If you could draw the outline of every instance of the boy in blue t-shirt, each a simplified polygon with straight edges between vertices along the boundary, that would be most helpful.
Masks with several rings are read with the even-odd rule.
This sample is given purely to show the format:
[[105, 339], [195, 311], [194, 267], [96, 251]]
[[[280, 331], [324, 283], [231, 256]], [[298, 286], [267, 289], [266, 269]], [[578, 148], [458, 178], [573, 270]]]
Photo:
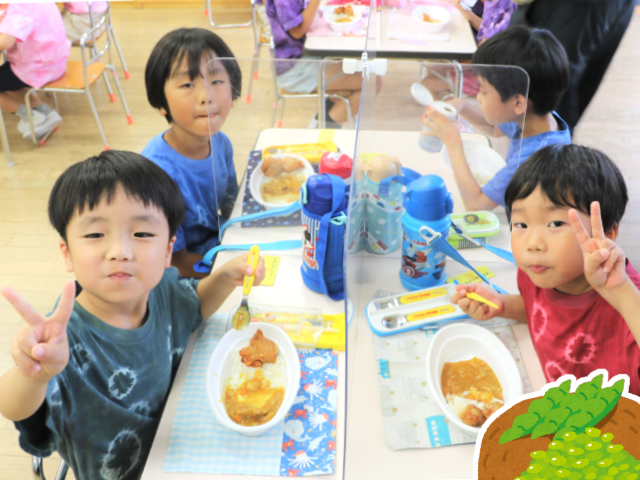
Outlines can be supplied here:
[[181, 28], [168, 33], [155, 46], [146, 65], [145, 80], [149, 103], [163, 115], [171, 125], [169, 129], [152, 139], [141, 153], [164, 169], [179, 186], [185, 201], [185, 219], [177, 230], [172, 263], [184, 277], [202, 277], [206, 275], [195, 272], [192, 266], [203, 258], [204, 254], [219, 243], [218, 235], [220, 224], [230, 217], [238, 190], [238, 185], [233, 159], [233, 148], [227, 136], [220, 131], [233, 105], [241, 92], [241, 72], [236, 60], [213, 60], [219, 58], [234, 58], [233, 53], [221, 38], [209, 30], [198, 28]]
[[[569, 63], [563, 47], [551, 33], [545, 30], [522, 27], [512, 27], [499, 33], [480, 45], [472, 59], [480, 88], [477, 98], [481, 111], [461, 98], [451, 101], [460, 115], [476, 125], [493, 127], [492, 136], [506, 135], [511, 139], [505, 165], [483, 188], [474, 178], [465, 158], [461, 137], [455, 126], [441, 113], [432, 108], [427, 108], [422, 118], [424, 123], [433, 130], [425, 133], [438, 136], [447, 149], [456, 181], [467, 210], [490, 210], [499, 205], [505, 206], [504, 195], [511, 178], [519, 166], [532, 154], [541, 148], [553, 144], [571, 144], [571, 135], [566, 123], [554, 111], [569, 83]], [[500, 68], [500, 66], [512, 66], [521, 68]]]
[[[6, 287], [1, 292], [25, 321], [14, 337], [10, 349], [15, 365], [0, 378], [0, 414], [14, 422], [20, 433], [20, 446], [28, 453], [43, 457], [57, 451], [72, 469], [76, 479], [138, 479], [145, 465], [170, 387], [189, 336], [206, 318], [213, 314], [228, 296], [253, 270], [246, 264], [247, 254], [233, 259], [202, 280], [182, 279], [170, 264], [176, 231], [184, 215], [184, 207], [178, 187], [162, 169], [138, 154], [111, 150], [72, 166], [56, 181], [49, 199], [49, 219], [60, 235], [60, 247], [68, 271], [76, 274], [76, 282], [68, 281], [54, 311], [48, 318], [40, 315], [13, 289]], [[256, 284], [265, 276], [262, 262], [256, 269]]]

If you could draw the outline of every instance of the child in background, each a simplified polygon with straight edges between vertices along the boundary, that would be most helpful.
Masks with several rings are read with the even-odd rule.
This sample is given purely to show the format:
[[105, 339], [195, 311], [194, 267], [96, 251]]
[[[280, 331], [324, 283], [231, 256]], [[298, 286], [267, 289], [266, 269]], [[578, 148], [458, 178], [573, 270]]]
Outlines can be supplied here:
[[[67, 2], [63, 3], [62, 16], [68, 40], [72, 42], [79, 42], [80, 38], [91, 29], [92, 19], [94, 26], [106, 10], [108, 5], [106, 1], [93, 1], [90, 6], [88, 2]], [[101, 35], [105, 27], [104, 27], [97, 32], [97, 36]]]
[[[131, 152], [107, 151], [68, 168], [55, 183], [49, 199], [49, 218], [61, 237], [60, 247], [68, 272], [74, 272], [78, 282], [68, 281], [54, 311], [48, 318], [40, 315], [15, 290], [5, 287], [1, 292], [25, 321], [14, 337], [10, 349], [15, 365], [0, 378], [0, 413], [15, 424], [20, 433], [20, 446], [29, 454], [46, 457], [56, 450], [72, 469], [76, 479], [129, 479], [140, 478], [156, 432], [167, 396], [189, 336], [205, 319], [214, 313], [245, 276], [254, 272], [246, 264], [247, 254], [229, 261], [203, 280], [179, 279], [177, 270], [169, 268], [176, 230], [185, 211], [179, 188], [163, 170], [140, 155]], [[265, 277], [263, 261], [256, 269], [256, 285]]]
[[[54, 3], [40, 3], [36, 4], [10, 4], [1, 6], [6, 12], [0, 23], [0, 50], [6, 50], [6, 62], [0, 66], [0, 108], [19, 115], [18, 129], [25, 139], [31, 136], [31, 131], [24, 96], [29, 88], [39, 88], [60, 77], [65, 73], [70, 50], [70, 43], [67, 39], [59, 10]], [[58, 113], [40, 100], [34, 92], [30, 97], [35, 133], [37, 137], [44, 136], [63, 120]]]
[[[271, 26], [275, 50], [277, 82], [279, 87], [289, 92], [302, 93], [309, 93], [317, 91], [320, 59], [303, 56], [303, 48], [306, 35], [318, 11], [320, 0], [280, 0], [266, 0], [266, 10]], [[349, 100], [352, 115], [357, 115], [359, 108], [362, 84], [362, 74], [342, 74], [342, 62], [333, 62], [326, 67], [327, 84], [324, 90], [329, 93], [339, 93]], [[341, 101], [334, 102], [327, 98], [327, 127], [340, 129], [340, 125], [348, 121], [346, 105]], [[376, 94], [380, 91], [382, 84], [382, 76], [376, 76]]]
[[241, 92], [241, 72], [236, 60], [217, 60], [210, 64], [210, 60], [217, 58], [234, 58], [233, 53], [221, 38], [209, 30], [198, 28], [181, 28], [165, 35], [154, 48], [146, 65], [145, 80], [148, 100], [166, 119], [171, 128], [152, 139], [141, 153], [164, 169], [178, 184], [185, 200], [186, 213], [184, 221], [177, 230], [172, 265], [176, 266], [183, 277], [203, 277], [192, 266], [203, 258], [204, 254], [219, 243], [218, 235], [220, 224], [230, 217], [238, 188], [231, 143], [221, 129], [233, 105]]
[[[599, 368], [607, 368], [610, 378], [622, 372], [630, 377], [630, 393], [640, 395], [640, 316], [640, 276], [627, 260], [621, 248], [614, 243], [628, 199], [624, 178], [613, 162], [601, 152], [577, 145], [552, 145], [538, 151], [517, 170], [506, 191], [506, 203], [511, 212], [512, 231], [511, 235], [512, 251], [518, 267], [517, 281], [520, 295], [499, 295], [480, 285], [459, 285], [451, 300], [476, 320], [486, 320], [497, 316], [527, 322], [536, 351], [548, 382], [553, 382], [563, 375], [572, 374], [580, 378]], [[496, 309], [466, 298], [466, 292], [476, 292], [498, 305]]]
[[[571, 144], [571, 136], [567, 125], [554, 111], [569, 82], [569, 69], [567, 57], [563, 48], [550, 32], [526, 27], [513, 27], [501, 32], [479, 46], [472, 59], [472, 63], [480, 66], [473, 68], [477, 75], [480, 88], [477, 98], [480, 105], [480, 111], [466, 100], [458, 99], [451, 101], [460, 115], [474, 125], [491, 127], [493, 136], [506, 135], [511, 139], [505, 166], [482, 188], [474, 178], [465, 158], [460, 135], [456, 127], [444, 115], [432, 108], [427, 108], [421, 120], [433, 130], [425, 134], [438, 136], [447, 149], [456, 182], [467, 210], [490, 210], [499, 205], [505, 206], [504, 193], [515, 171], [534, 152], [547, 145], [558, 143]], [[521, 67], [528, 75], [529, 81], [517, 70], [500, 69], [503, 65]], [[496, 67], [482, 67], [494, 64]]]

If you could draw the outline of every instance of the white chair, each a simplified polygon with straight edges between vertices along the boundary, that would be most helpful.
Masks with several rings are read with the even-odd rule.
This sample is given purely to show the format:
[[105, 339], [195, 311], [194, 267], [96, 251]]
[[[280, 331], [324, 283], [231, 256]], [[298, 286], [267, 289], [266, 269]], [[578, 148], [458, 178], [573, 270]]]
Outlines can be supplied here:
[[[82, 36], [80, 41], [81, 61], [68, 61], [65, 74], [60, 78], [38, 89], [34, 88], [28, 90], [25, 95], [25, 103], [27, 107], [31, 129], [31, 138], [34, 144], [42, 146], [51, 133], [50, 131], [44, 139], [36, 140], [29, 94], [37, 90], [53, 93], [55, 109], [58, 110], [56, 92], [79, 93], [85, 93], [87, 97], [103, 141], [105, 145], [105, 150], [109, 149], [108, 143], [102, 127], [90, 89], [95, 82], [107, 69], [111, 70], [125, 111], [128, 124], [133, 123], [127, 104], [112, 61], [110, 45], [111, 45], [111, 36], [110, 29], [106, 29], [106, 40], [104, 48], [98, 52], [96, 48], [87, 47], [88, 40], [94, 37], [99, 29], [108, 21], [106, 14], [94, 28]], [[108, 54], [108, 62], [104, 61], [104, 53]]]
[[[32, 472], [35, 479], [40, 480], [46, 480], [44, 473], [44, 470], [42, 465], [43, 459], [34, 455], [32, 458]], [[54, 480], [64, 480], [68, 471], [68, 466], [64, 460], [61, 460], [61, 462], [56, 473]]]

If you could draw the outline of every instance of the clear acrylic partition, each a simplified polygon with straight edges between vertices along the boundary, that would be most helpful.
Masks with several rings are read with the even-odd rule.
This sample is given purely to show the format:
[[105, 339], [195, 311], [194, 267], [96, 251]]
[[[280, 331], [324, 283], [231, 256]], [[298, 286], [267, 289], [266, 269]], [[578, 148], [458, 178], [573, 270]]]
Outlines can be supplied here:
[[[380, 196], [379, 180], [399, 173], [399, 166], [410, 168], [420, 175], [434, 174], [441, 177], [452, 196], [454, 212], [466, 212], [445, 148], [429, 153], [419, 145], [435, 147], [431, 140], [421, 134], [424, 103], [439, 101], [464, 109], [454, 122], [461, 134], [467, 161], [477, 182], [482, 186], [504, 167], [507, 152], [518, 163], [524, 116], [511, 115], [512, 138], [500, 136], [501, 130], [490, 125], [481, 110], [477, 95], [480, 90], [479, 78], [488, 80], [508, 97], [517, 93], [526, 106], [529, 76], [520, 68], [409, 61], [389, 61], [380, 90], [376, 96], [377, 79], [372, 75], [366, 80], [359, 122], [346, 244], [347, 293], [354, 312], [348, 335], [348, 392], [345, 479], [369, 479], [472, 478], [473, 438], [463, 433], [447, 420], [434, 401], [433, 386], [426, 383], [426, 348], [436, 329], [421, 330], [384, 336], [375, 335], [364, 312], [375, 297], [407, 292], [400, 280], [401, 267], [411, 264], [415, 273], [425, 266], [415, 248], [404, 249], [402, 243], [403, 217], [401, 183], [389, 188], [389, 196]], [[515, 266], [480, 248], [459, 248], [460, 253], [475, 266], [483, 265], [496, 275], [491, 281], [510, 292], [515, 292]], [[503, 224], [499, 232], [488, 241], [510, 251], [508, 228], [504, 207], [493, 210]], [[484, 325], [503, 329], [512, 338], [514, 355], [520, 355], [508, 321], [497, 319]], [[448, 258], [443, 269], [449, 278], [469, 271]], [[505, 112], [498, 106], [487, 114], [493, 123]], [[529, 383], [523, 366], [521, 372], [525, 388]], [[491, 95], [490, 91], [483, 87], [482, 94]]]
[[[338, 151], [354, 158], [356, 136], [356, 118], [334, 128], [319, 128], [324, 108], [327, 120], [346, 120], [346, 99], [354, 116], [360, 106], [361, 72], [350, 79], [356, 86], [355, 91], [336, 92], [331, 81], [342, 68], [342, 61], [305, 60], [304, 67], [296, 60], [281, 62], [280, 68], [304, 68], [307, 78], [316, 72], [321, 82], [327, 83], [327, 93], [338, 108], [337, 113], [314, 93], [306, 97], [293, 94], [294, 85], [289, 85], [286, 91], [277, 86], [273, 76], [279, 64], [270, 59], [214, 59], [208, 65], [205, 73], [211, 134], [216, 134], [220, 123], [217, 116], [229, 102], [231, 80], [228, 73], [238, 67], [242, 76], [242, 88], [221, 129], [233, 145], [233, 159], [239, 186], [230, 215], [231, 219], [265, 210], [265, 206], [256, 198], [251, 190], [252, 179], [261, 173], [260, 163], [264, 157], [301, 155], [314, 171], [318, 170], [321, 155], [328, 151]], [[303, 248], [277, 251], [261, 248], [261, 255], [280, 258], [274, 285], [252, 289], [249, 300], [250, 304], [292, 309], [315, 309], [326, 315], [344, 314], [346, 310], [345, 302], [331, 300], [328, 296], [313, 292], [303, 284], [301, 274]], [[347, 377], [345, 352], [338, 352], [337, 403], [338, 419], [336, 428], [321, 422], [329, 414], [332, 403], [327, 403], [326, 410], [306, 412], [309, 416], [316, 415], [323, 435], [315, 435], [319, 440], [313, 445], [305, 444], [301, 434], [300, 444], [296, 443], [296, 451], [306, 449], [309, 457], [318, 457], [312, 450], [316, 448], [335, 451], [335, 470], [328, 478], [343, 479]], [[302, 241], [304, 229], [299, 214], [292, 217], [272, 217], [247, 223], [235, 223], [225, 230], [221, 240], [222, 246], [261, 244], [284, 241]], [[241, 253], [236, 251], [221, 251], [216, 258], [213, 269]], [[224, 147], [215, 137], [211, 144], [212, 160]], [[215, 172], [224, 171], [224, 164], [214, 163], [214, 188], [218, 188]], [[317, 385], [311, 384], [307, 397], [314, 394]], [[230, 310], [234, 305], [223, 304], [221, 311]], [[328, 378], [329, 385], [335, 379]]]

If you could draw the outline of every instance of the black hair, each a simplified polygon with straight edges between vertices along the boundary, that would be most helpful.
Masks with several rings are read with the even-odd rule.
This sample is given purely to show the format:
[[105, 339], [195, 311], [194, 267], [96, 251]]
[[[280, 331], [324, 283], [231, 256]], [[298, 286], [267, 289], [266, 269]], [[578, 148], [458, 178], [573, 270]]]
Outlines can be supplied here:
[[[498, 66], [503, 65], [520, 67], [529, 75], [528, 98], [532, 102], [533, 114], [544, 115], [555, 110], [569, 85], [570, 74], [568, 57], [564, 48], [550, 31], [542, 29], [532, 29], [522, 25], [510, 27], [495, 35], [480, 45], [472, 57], [472, 64]], [[503, 102], [517, 94], [527, 95], [527, 84], [520, 71], [494, 68], [483, 68], [479, 66], [473, 68], [476, 74], [483, 78], [497, 90]]]
[[188, 65], [188, 71], [191, 81], [200, 75], [200, 66], [203, 56], [209, 55], [218, 57], [229, 76], [232, 92], [232, 99], [236, 100], [241, 94], [242, 76], [240, 68], [233, 53], [225, 42], [216, 34], [209, 30], [201, 28], [181, 28], [169, 32], [160, 39], [152, 51], [145, 68], [145, 82], [148, 100], [152, 107], [157, 109], [164, 108], [167, 112], [166, 118], [168, 122], [172, 123], [172, 118], [164, 91], [165, 84], [186, 57]]
[[538, 186], [555, 206], [573, 208], [589, 216], [592, 201], [600, 202], [603, 228], [606, 233], [619, 224], [624, 213], [628, 200], [627, 188], [622, 174], [613, 161], [602, 152], [584, 146], [556, 144], [542, 148], [529, 157], [517, 170], [510, 182], [505, 193], [505, 203], [509, 213], [514, 202], [528, 197]]
[[127, 194], [141, 201], [146, 207], [153, 205], [162, 210], [169, 224], [169, 238], [173, 237], [185, 214], [183, 198], [179, 188], [170, 176], [160, 167], [139, 154], [126, 151], [109, 150], [75, 164], [68, 168], [56, 181], [49, 197], [48, 210], [50, 222], [66, 242], [66, 228], [75, 213], [81, 214], [86, 207], [91, 211], [106, 197], [107, 204], [111, 203], [115, 195], [118, 184], [122, 186]]

